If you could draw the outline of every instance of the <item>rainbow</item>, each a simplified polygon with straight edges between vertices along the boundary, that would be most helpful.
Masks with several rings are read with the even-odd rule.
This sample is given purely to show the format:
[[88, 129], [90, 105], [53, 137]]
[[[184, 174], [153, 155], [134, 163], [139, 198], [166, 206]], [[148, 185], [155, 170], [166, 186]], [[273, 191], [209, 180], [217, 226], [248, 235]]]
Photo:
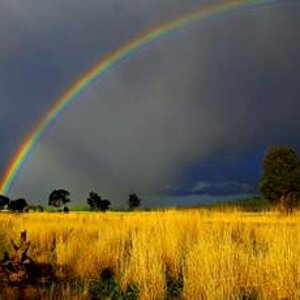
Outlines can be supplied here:
[[207, 17], [213, 16], [230, 12], [234, 12], [244, 8], [253, 8], [264, 4], [277, 2], [274, 0], [229, 0], [224, 2], [212, 5], [205, 6], [170, 21], [162, 24], [154, 28], [134, 39], [105, 57], [95, 64], [94, 67], [76, 81], [69, 90], [64, 93], [55, 103], [52, 107], [36, 126], [32, 132], [26, 137], [23, 143], [18, 149], [11, 160], [0, 182], [0, 194], [7, 195], [16, 177], [25, 163], [26, 159], [34, 147], [40, 140], [46, 129], [55, 121], [65, 108], [97, 79], [103, 76], [115, 66], [123, 61], [131, 55], [137, 52], [149, 44], [171, 32]]

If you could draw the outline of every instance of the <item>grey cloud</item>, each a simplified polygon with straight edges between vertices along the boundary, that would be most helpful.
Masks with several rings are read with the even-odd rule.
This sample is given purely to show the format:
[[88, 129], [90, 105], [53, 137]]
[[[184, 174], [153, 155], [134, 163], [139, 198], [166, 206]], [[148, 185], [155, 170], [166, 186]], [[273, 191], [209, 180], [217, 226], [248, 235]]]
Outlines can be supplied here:
[[[150, 1], [130, 0], [123, 1], [119, 0], [102, 1], [94, 0], [81, 1], [77, 0], [63, 0], [46, 1], [30, 0], [26, 1], [18, 0], [1, 0], [0, 5], [0, 85], [1, 95], [0, 102], [1, 106], [0, 123], [0, 140], [5, 142], [2, 151], [9, 156], [35, 124], [42, 114], [44, 114], [59, 95], [67, 89], [71, 83], [103, 56], [142, 32], [164, 21], [207, 1], [159, 0]], [[0, 156], [0, 167], [3, 168], [7, 161]]]
[[[300, 94], [298, 80], [300, 73], [299, 49], [300, 39], [297, 30], [299, 26], [299, 7], [292, 9], [266, 9], [209, 19], [180, 30], [172, 36], [150, 46], [138, 54], [128, 62], [118, 67], [105, 79], [94, 84], [70, 106], [47, 133], [24, 168], [12, 191], [12, 195], [22, 195], [34, 199], [44, 199], [51, 189], [63, 187], [71, 190], [76, 201], [81, 201], [91, 189], [99, 190], [118, 203], [124, 203], [127, 194], [134, 189], [147, 198], [159, 193], [168, 182], [180, 182], [181, 170], [184, 166], [221, 152], [235, 153], [258, 146], [261, 142], [274, 143], [287, 141], [298, 142], [299, 117], [298, 106]], [[194, 6], [196, 1], [170, 3], [148, 2], [146, 7], [133, 5], [128, 9], [120, 2], [114, 1], [115, 5], [121, 5], [119, 13], [132, 19], [127, 28], [112, 28], [113, 33], [105, 38], [97, 36], [99, 29], [90, 30], [89, 24], [82, 24], [82, 41], [74, 34], [68, 37], [70, 44], [61, 48], [62, 53], [71, 49], [70, 45], [79, 45], [71, 57], [82, 57], [78, 65], [82, 66], [94, 54], [93, 50], [85, 50], [86, 45], [99, 47], [102, 38], [107, 44], [100, 52], [110, 50], [137, 31], [134, 20], [137, 15], [136, 24], [143, 24], [144, 28], [179, 11]], [[80, 20], [83, 14], [96, 17], [99, 12], [95, 9], [100, 2], [89, 5], [85, 3], [80, 11], [80, 3], [74, 2], [73, 10], [77, 7]], [[47, 20], [35, 20], [53, 34], [52, 26], [67, 28], [71, 13], [55, 24]], [[104, 18], [109, 24], [116, 20], [107, 14]], [[114, 7], [106, 3], [102, 9], [107, 12]], [[48, 7], [50, 19], [55, 17]], [[70, 67], [68, 76], [75, 71]], [[60, 58], [55, 63], [64, 63]], [[123, 38], [121, 32], [128, 32]], [[64, 57], [59, 51], [58, 57]], [[168, 6], [173, 11], [167, 11]]]

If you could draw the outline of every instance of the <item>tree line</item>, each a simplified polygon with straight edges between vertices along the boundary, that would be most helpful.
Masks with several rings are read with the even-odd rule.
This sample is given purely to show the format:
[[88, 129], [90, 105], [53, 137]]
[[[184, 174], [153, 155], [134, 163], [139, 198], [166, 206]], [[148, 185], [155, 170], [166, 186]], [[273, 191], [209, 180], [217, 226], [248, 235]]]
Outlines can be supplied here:
[[[293, 147], [285, 146], [275, 146], [268, 149], [264, 157], [262, 164], [262, 175], [259, 184], [259, 189], [264, 198], [268, 200], [272, 203], [277, 206], [280, 211], [284, 213], [290, 213], [299, 205], [300, 193], [300, 162], [295, 149]], [[29, 205], [25, 199], [12, 200], [7, 197], [2, 195], [0, 198], [0, 209], [7, 208], [13, 211], [35, 210], [42, 211], [43, 207], [39, 205]], [[48, 205], [57, 208], [58, 211], [68, 212], [70, 208], [66, 205], [70, 202], [70, 192], [64, 189], [57, 190], [54, 190], [49, 196]], [[97, 192], [90, 192], [86, 201], [91, 211], [107, 211], [112, 205], [110, 201], [101, 197]], [[135, 193], [131, 193], [128, 198], [127, 202], [129, 210], [133, 210], [140, 207], [142, 200]]]
[[[12, 211], [22, 212], [35, 211], [44, 211], [44, 208], [40, 205], [29, 205], [27, 201], [23, 198], [14, 200], [12, 200], [8, 197], [0, 194], [0, 210], [6, 209]], [[48, 198], [48, 206], [53, 207], [59, 212], [68, 213], [70, 209], [68, 205], [71, 201], [70, 196], [70, 192], [64, 189], [59, 189], [51, 192]], [[87, 203], [91, 211], [100, 211], [104, 212], [110, 209], [112, 203], [107, 199], [102, 198], [98, 193], [94, 192], [90, 192], [87, 199]], [[140, 207], [142, 202], [142, 199], [134, 193], [129, 194], [127, 202], [129, 210], [134, 210]]]

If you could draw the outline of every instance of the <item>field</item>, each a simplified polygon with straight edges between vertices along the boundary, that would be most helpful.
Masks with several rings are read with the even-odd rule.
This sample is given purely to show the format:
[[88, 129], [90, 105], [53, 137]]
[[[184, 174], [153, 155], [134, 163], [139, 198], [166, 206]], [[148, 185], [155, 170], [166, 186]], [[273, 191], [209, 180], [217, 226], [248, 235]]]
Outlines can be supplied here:
[[[57, 276], [61, 280], [39, 286], [38, 293], [42, 299], [300, 299], [300, 214], [296, 213], [289, 216], [281, 216], [274, 212], [266, 212], [248, 213], [237, 211], [220, 212], [201, 209], [190, 210], [122, 213], [112, 212], [103, 213], [75, 212], [67, 214], [47, 213], [12, 214], [0, 214], [0, 255], [11, 250], [9, 239], [18, 239], [20, 231], [26, 229], [31, 245], [28, 255], [40, 263], [48, 263], [55, 267]], [[26, 292], [16, 288], [6, 289], [2, 288], [2, 296], [5, 300], [9, 292], [12, 299], [15, 294]]]

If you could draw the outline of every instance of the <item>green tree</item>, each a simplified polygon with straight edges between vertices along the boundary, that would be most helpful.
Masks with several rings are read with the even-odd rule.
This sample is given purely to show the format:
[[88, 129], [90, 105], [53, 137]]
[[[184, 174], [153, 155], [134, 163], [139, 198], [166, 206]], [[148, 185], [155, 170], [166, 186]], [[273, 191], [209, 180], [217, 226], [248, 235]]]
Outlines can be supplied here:
[[128, 200], [128, 205], [130, 210], [136, 209], [136, 208], [140, 207], [142, 200], [134, 193], [132, 194], [130, 194]]
[[277, 146], [275, 147], [271, 147], [267, 152], [264, 158], [263, 165], [263, 174], [259, 184], [260, 190], [264, 197], [274, 203], [278, 204], [281, 211], [290, 212], [296, 206], [300, 193], [300, 164], [296, 152], [292, 147], [284, 146]]
[[70, 192], [67, 192], [69, 191], [62, 189], [58, 189], [60, 190], [54, 190], [49, 196], [49, 200], [48, 204], [49, 206], [53, 206], [59, 208], [66, 205], [66, 204], [70, 202], [69, 195], [70, 197]]

